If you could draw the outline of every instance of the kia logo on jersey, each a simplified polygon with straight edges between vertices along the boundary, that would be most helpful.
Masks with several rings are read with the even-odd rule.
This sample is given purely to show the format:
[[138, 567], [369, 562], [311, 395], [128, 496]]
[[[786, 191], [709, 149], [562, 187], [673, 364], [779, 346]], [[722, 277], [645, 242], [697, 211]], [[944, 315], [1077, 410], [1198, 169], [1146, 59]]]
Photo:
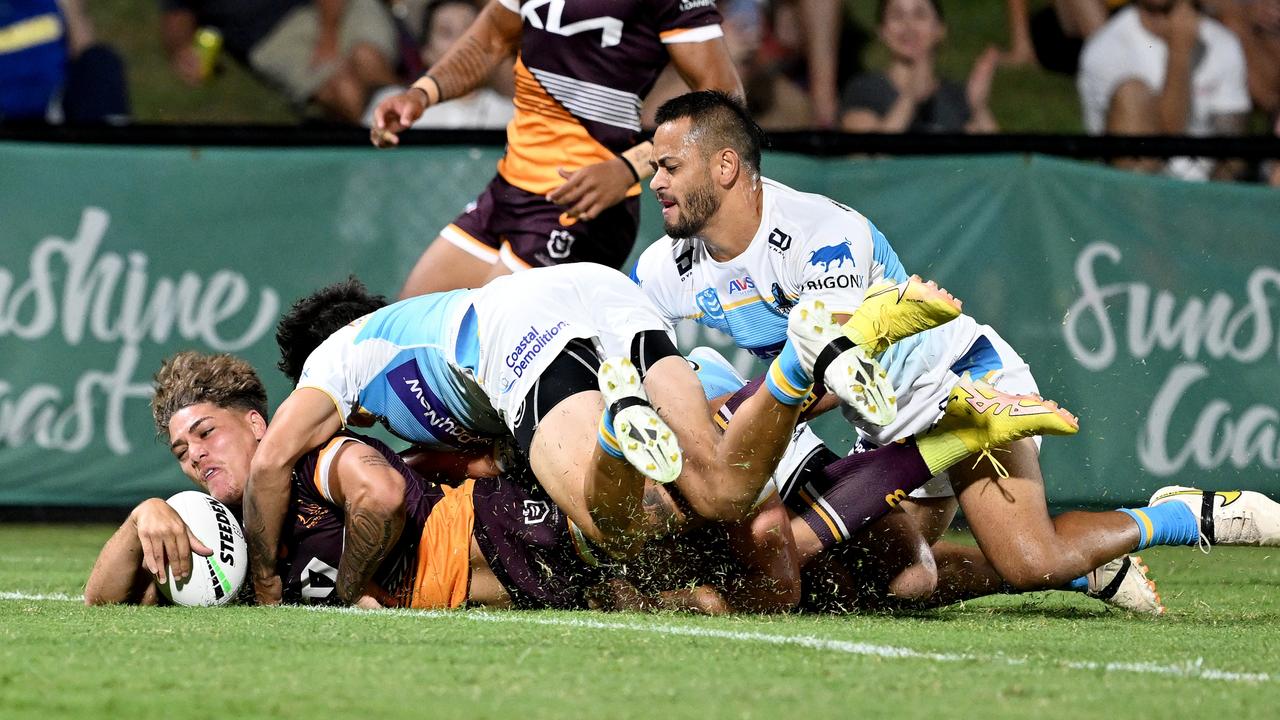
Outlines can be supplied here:
[[[601, 48], [619, 45], [624, 25], [623, 21], [616, 18], [606, 16], [585, 19], [565, 24], [562, 18], [566, 4], [565, 0], [532, 0], [520, 7], [520, 16], [534, 28], [566, 37], [596, 30], [602, 31]], [[537, 12], [546, 7], [545, 20]]]

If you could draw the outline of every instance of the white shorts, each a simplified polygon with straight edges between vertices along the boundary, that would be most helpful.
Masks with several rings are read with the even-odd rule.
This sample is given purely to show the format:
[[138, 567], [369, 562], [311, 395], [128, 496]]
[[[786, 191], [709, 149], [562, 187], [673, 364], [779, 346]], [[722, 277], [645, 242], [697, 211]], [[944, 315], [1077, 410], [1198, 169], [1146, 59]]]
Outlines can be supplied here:
[[[871, 434], [859, 428], [860, 441], [866, 449], [925, 432], [939, 419], [952, 389], [959, 379], [959, 374], [967, 369], [975, 379], [992, 374], [987, 381], [1004, 392], [1019, 394], [1036, 393], [1038, 388], [1029, 366], [1007, 342], [990, 326], [980, 325], [966, 314], [949, 323], [917, 336], [910, 348], [900, 342], [900, 349], [910, 351], [888, 356], [886, 365], [898, 393], [898, 416], [892, 424]], [[912, 493], [914, 498], [951, 497], [955, 494], [946, 473], [942, 473]], [[1042, 439], [1035, 437], [1037, 447]]]
[[606, 266], [589, 263], [573, 263], [530, 270], [494, 279], [476, 292], [473, 301], [478, 323], [479, 345], [479, 384], [513, 433], [518, 419], [518, 409], [537, 379], [571, 339], [579, 338], [593, 340], [602, 357], [630, 356], [632, 338], [648, 329], [671, 333], [664, 320], [636, 284], [620, 272]]

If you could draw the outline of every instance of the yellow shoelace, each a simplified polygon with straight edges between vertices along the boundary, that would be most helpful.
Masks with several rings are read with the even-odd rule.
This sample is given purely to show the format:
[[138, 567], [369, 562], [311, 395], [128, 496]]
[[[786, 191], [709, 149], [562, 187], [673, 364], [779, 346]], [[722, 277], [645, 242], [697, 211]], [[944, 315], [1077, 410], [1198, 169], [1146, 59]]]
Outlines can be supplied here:
[[993, 451], [1007, 452], [1011, 452], [1010, 450], [1002, 447], [993, 447], [989, 444], [985, 444], [978, 452], [979, 456], [975, 462], [971, 469], [976, 469], [977, 465], [984, 459], [988, 459], [996, 471], [998, 477], [1003, 478], [1009, 478], [1010, 474], [994, 455]]

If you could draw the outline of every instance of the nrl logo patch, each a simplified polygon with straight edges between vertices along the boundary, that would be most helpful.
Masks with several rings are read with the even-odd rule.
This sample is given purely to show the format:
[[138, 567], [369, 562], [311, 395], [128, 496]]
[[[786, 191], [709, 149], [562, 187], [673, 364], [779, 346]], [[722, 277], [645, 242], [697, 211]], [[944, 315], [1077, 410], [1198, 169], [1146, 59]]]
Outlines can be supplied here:
[[714, 319], [724, 319], [724, 313], [722, 305], [714, 288], [707, 288], [698, 294], [696, 300], [697, 305], [707, 317]]

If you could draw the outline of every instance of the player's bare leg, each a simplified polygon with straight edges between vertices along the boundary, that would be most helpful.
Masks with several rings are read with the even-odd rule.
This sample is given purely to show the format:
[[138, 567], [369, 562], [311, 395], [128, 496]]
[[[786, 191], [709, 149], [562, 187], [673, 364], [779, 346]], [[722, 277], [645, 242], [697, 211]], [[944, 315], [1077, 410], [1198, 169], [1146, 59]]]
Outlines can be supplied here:
[[746, 516], [786, 448], [799, 416], [800, 406], [782, 404], [763, 386], [739, 407], [723, 436], [713, 421], [700, 382], [683, 357], [669, 355], [654, 363], [645, 375], [644, 386], [651, 404], [677, 435], [684, 457], [682, 471], [676, 480], [677, 487], [698, 514], [711, 520], [736, 521]]
[[[436, 238], [420, 257], [407, 278], [399, 294], [400, 299], [431, 293], [482, 286], [497, 262], [497, 252], [493, 252], [493, 259], [484, 259], [458, 246], [442, 236]], [[474, 253], [484, 253], [478, 247]]]
[[924, 537], [932, 544], [937, 543], [951, 525], [959, 507], [958, 502], [954, 496], [941, 497], [909, 498], [901, 503], [903, 511], [910, 515]]
[[646, 478], [626, 460], [606, 453], [598, 441], [600, 420], [605, 409], [603, 397], [600, 392], [588, 391], [575, 394], [558, 403], [539, 423], [535, 431], [529, 454], [530, 464], [540, 484], [586, 537], [613, 552], [626, 553], [643, 538], [645, 532], [642, 500]]
[[[979, 548], [944, 541], [934, 544], [933, 551], [937, 563], [939, 580], [936, 593], [916, 607], [934, 607], [974, 598], [1010, 591], [1009, 587]], [[1061, 589], [1083, 592], [1112, 606], [1131, 612], [1157, 616], [1163, 615], [1165, 610], [1154, 582], [1149, 576], [1149, 570], [1138, 555], [1124, 555], [1098, 567], [1070, 586]]]
[[868, 568], [876, 579], [875, 586], [880, 593], [893, 600], [905, 602], [923, 601], [934, 594], [938, 580], [938, 570], [928, 543], [910, 517], [899, 510], [888, 514], [870, 526], [851, 542], [869, 554]]
[[1010, 476], [1002, 478], [990, 461], [963, 463], [952, 469], [951, 478], [959, 493], [959, 501], [980, 548], [1003, 579], [1012, 587], [1021, 590], [1057, 588], [1138, 547], [1141, 536], [1136, 522], [1123, 512], [1071, 512], [1055, 517], [1049, 516], [1036, 446], [1033, 440], [1025, 439], [1014, 443], [998, 457]]

